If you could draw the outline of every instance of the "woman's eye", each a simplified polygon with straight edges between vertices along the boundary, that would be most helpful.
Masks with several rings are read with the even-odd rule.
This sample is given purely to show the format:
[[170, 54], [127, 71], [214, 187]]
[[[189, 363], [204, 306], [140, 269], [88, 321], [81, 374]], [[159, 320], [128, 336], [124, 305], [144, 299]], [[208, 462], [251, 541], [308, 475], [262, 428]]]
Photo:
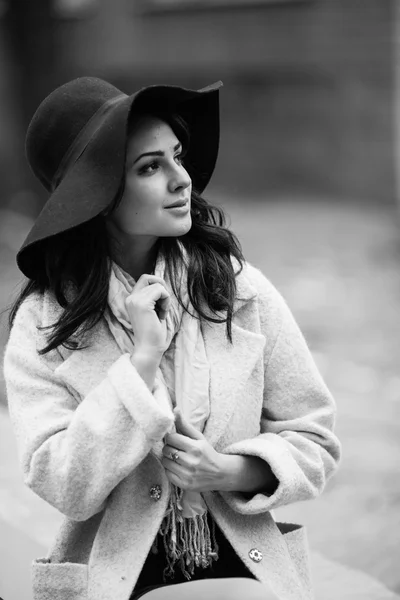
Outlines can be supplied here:
[[157, 161], [154, 161], [150, 163], [143, 166], [139, 171], [140, 174], [149, 174], [157, 170], [158, 166], [159, 166]]
[[[142, 175], [149, 175], [155, 172], [161, 168], [160, 161], [156, 160], [142, 166], [139, 170], [139, 174]], [[180, 153], [174, 156], [174, 160], [179, 164], [182, 164], [184, 159], [184, 152], [180, 152]]]

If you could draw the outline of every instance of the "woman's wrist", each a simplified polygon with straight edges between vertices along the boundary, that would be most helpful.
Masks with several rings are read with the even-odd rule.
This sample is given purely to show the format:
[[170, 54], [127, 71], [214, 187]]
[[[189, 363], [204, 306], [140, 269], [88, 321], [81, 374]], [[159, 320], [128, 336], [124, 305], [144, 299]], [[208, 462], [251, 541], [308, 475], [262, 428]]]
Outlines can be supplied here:
[[249, 493], [263, 493], [272, 495], [276, 489], [279, 483], [272, 471], [268, 463], [259, 457], [251, 456], [233, 455], [221, 454], [221, 486], [218, 491], [238, 492]]
[[162, 353], [153, 352], [145, 349], [135, 348], [130, 357], [131, 362], [150, 390], [153, 391], [156, 374], [162, 357]]

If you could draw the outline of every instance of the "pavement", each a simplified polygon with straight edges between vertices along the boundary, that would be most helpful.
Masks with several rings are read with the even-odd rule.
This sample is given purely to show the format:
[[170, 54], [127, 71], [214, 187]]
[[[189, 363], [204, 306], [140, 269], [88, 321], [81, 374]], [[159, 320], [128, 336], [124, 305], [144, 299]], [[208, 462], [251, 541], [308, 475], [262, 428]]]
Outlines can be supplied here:
[[[283, 199], [267, 203], [258, 198], [238, 203], [219, 195], [219, 201], [231, 215], [232, 227], [239, 236], [247, 258], [262, 269], [285, 296], [306, 337], [317, 363], [336, 399], [338, 406], [337, 432], [343, 444], [343, 459], [340, 470], [319, 499], [276, 510], [277, 519], [301, 522], [307, 526], [317, 600], [391, 600], [400, 599], [400, 507], [400, 376], [398, 358], [400, 354], [400, 264], [398, 216], [394, 209], [327, 202], [306, 202], [301, 199]], [[45, 554], [60, 523], [61, 515], [24, 486], [20, 473], [14, 440], [5, 406], [0, 412], [0, 595], [3, 600], [31, 600], [29, 588], [29, 564], [33, 558]], [[0, 281], [0, 310], [8, 304], [19, 278], [13, 262], [15, 254], [29, 226], [28, 220], [21, 220], [11, 213], [0, 214]], [[0, 323], [0, 347], [5, 343], [7, 335], [4, 316]]]

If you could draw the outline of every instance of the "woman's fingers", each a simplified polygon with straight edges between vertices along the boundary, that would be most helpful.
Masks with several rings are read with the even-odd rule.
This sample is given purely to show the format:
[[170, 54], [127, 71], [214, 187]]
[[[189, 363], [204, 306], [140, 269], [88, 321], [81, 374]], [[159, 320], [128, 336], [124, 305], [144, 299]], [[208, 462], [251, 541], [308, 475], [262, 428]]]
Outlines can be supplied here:
[[147, 288], [142, 291], [147, 301], [154, 303], [156, 311], [160, 320], [165, 319], [171, 304], [170, 292], [166, 289], [165, 284], [163, 285], [157, 282], [148, 286]]
[[184, 460], [184, 452], [180, 457], [178, 452], [178, 457], [175, 461], [172, 457], [177, 450], [172, 448], [166, 452], [168, 453], [163, 452], [162, 463], [165, 469], [171, 473], [173, 473], [180, 478], [184, 477], [185, 478], [188, 474], [188, 468]]
[[181, 450], [187, 452], [193, 449], [193, 443], [190, 438], [184, 435], [177, 433], [170, 433], [165, 435], [165, 444], [178, 450]]
[[150, 274], [142, 274], [135, 284], [134, 289], [138, 291], [145, 288], [150, 285], [157, 283], [162, 284], [165, 288], [165, 281], [160, 277]]
[[169, 445], [165, 445], [163, 448], [163, 456], [178, 463], [184, 458], [184, 452], [183, 450], [179, 450], [175, 447]]
[[171, 295], [165, 286], [158, 282], [156, 282], [143, 289], [142, 294], [146, 299], [150, 299], [155, 301], [168, 299]]
[[157, 276], [144, 274], [139, 279], [132, 291], [126, 299], [125, 304], [128, 315], [135, 337], [135, 347], [137, 351], [140, 348], [150, 354], [154, 351], [155, 355], [165, 352], [167, 346], [168, 338], [165, 318], [169, 310], [171, 301], [170, 294], [163, 279]]
[[169, 310], [171, 301], [170, 299], [170, 295], [165, 282], [161, 277], [149, 274], [143, 274], [139, 279], [135, 285], [132, 293], [135, 295], [142, 290], [148, 300], [149, 299], [155, 303], [158, 316], [160, 320], [164, 320]]
[[169, 481], [174, 485], [179, 488], [183, 489], [181, 480], [179, 476], [170, 470], [168, 469], [166, 469], [166, 475]]
[[170, 307], [171, 301], [170, 293], [166, 286], [165, 281], [158, 277], [149, 275], [143, 275], [138, 281], [133, 290], [126, 300], [126, 304], [131, 306], [134, 309], [155, 309], [160, 320], [164, 320]]

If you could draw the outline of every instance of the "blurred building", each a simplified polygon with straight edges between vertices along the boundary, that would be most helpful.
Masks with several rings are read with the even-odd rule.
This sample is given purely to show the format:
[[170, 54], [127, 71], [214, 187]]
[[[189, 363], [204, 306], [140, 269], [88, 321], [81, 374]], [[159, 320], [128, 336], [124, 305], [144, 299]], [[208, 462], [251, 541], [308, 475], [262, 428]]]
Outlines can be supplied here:
[[82, 74], [94, 74], [108, 79], [128, 92], [150, 83], [170, 83], [200, 87], [222, 78], [225, 85], [221, 95], [222, 121], [221, 153], [212, 189], [227, 194], [256, 194], [266, 199], [279, 193], [389, 203], [395, 200], [393, 109], [394, 75], [393, 49], [395, 0], [84, 0], [57, 0], [53, 13], [57, 66], [50, 87]]

